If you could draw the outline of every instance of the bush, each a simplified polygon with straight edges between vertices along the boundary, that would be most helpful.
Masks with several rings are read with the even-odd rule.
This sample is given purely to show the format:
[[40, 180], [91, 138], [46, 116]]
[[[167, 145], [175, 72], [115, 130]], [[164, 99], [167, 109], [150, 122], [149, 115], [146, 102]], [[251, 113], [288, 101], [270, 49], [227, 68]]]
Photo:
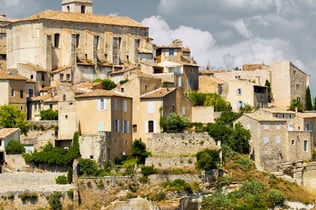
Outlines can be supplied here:
[[56, 184], [64, 185], [68, 183], [67, 177], [65, 175], [61, 175], [61, 176], [56, 177], [55, 182], [56, 180]]
[[58, 120], [58, 112], [57, 110], [55, 111], [51, 109], [46, 109], [48, 110], [41, 110], [40, 113], [41, 120]]
[[240, 157], [237, 161], [238, 166], [243, 170], [246, 170], [244, 171], [252, 169], [256, 166], [255, 165], [249, 158], [245, 157]]
[[234, 209], [233, 207], [233, 203], [230, 198], [226, 195], [220, 192], [216, 192], [210, 196], [206, 197], [203, 198], [201, 209], [208, 210], [219, 210], [230, 209]]
[[164, 182], [162, 184], [163, 187], [167, 189], [165, 190], [172, 191], [186, 191], [188, 193], [192, 193], [192, 189], [189, 183], [187, 183], [183, 180], [181, 179], [177, 179], [171, 182], [170, 181]]
[[202, 151], [201, 151], [196, 154], [197, 159], [196, 166], [199, 169], [204, 170], [217, 169], [220, 163], [219, 152], [221, 151], [217, 150], [206, 149]]
[[8, 144], [8, 145], [5, 149], [7, 154], [21, 154], [25, 152], [25, 150], [24, 145], [19, 142], [15, 140], [11, 140]]
[[54, 192], [53, 194], [49, 195], [47, 201], [48, 199], [48, 204], [49, 204], [52, 210], [61, 210], [62, 208], [62, 204], [60, 200], [60, 199], [62, 196], [63, 195], [59, 192]]
[[138, 164], [143, 164], [145, 163], [145, 159], [150, 155], [150, 153], [146, 151], [146, 144], [140, 139], [135, 139], [132, 144], [132, 157], [136, 158]]
[[96, 161], [91, 159], [79, 159], [78, 167], [79, 169], [78, 175], [81, 176], [96, 176], [98, 172], [98, 167]]
[[67, 191], [67, 195], [69, 199], [73, 200], [74, 195], [74, 191], [71, 189]]
[[101, 82], [103, 87], [103, 89], [107, 90], [111, 90], [115, 88], [116, 86], [116, 85], [113, 81], [109, 79], [104, 79], [98, 78], [93, 82]]
[[278, 190], [273, 189], [269, 192], [267, 200], [268, 202], [268, 206], [271, 208], [273, 208], [277, 206], [283, 206], [284, 200], [285, 202], [285, 197], [283, 193]]
[[140, 169], [142, 170], [142, 174], [145, 176], [149, 176], [149, 175], [157, 173], [156, 172], [156, 171], [153, 166], [144, 166]]
[[18, 196], [22, 201], [23, 202], [29, 201], [34, 202], [32, 201], [37, 201], [38, 197], [39, 196], [35, 193], [32, 193], [26, 192], [22, 194], [19, 194]]
[[161, 121], [161, 127], [162, 127], [164, 132], [169, 133], [180, 133], [190, 126], [190, 121], [185, 117], [183, 117], [176, 113], [170, 113], [166, 118], [162, 118]]

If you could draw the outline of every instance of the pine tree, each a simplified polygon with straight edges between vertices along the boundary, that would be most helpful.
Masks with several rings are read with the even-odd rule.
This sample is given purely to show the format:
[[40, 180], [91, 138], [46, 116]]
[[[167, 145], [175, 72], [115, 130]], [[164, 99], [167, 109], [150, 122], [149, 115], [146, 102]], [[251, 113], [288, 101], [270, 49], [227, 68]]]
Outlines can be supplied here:
[[311, 110], [313, 109], [312, 100], [311, 96], [310, 89], [308, 86], [306, 89], [306, 99], [305, 110]]

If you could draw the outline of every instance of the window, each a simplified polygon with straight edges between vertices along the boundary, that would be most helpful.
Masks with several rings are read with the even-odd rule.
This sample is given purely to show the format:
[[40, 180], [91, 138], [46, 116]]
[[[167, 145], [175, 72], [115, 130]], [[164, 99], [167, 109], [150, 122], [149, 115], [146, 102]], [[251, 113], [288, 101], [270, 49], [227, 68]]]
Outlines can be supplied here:
[[269, 137], [265, 136], [264, 137], [264, 142], [265, 144], [269, 143]]
[[67, 11], [70, 12], [70, 6], [67, 6]]
[[269, 128], [269, 124], [263, 124], [263, 126], [264, 130], [268, 130]]
[[308, 141], [306, 140], [304, 140], [304, 152], [307, 152], [308, 150]]
[[30, 75], [30, 79], [33, 79], [35, 77], [32, 75]]
[[292, 142], [292, 145], [295, 145], [295, 140], [292, 140], [291, 144]]
[[23, 98], [24, 96], [24, 91], [22, 90], [20, 90], [20, 98]]
[[281, 142], [281, 137], [280, 136], [276, 136], [276, 139], [275, 140], [277, 144], [280, 144]]
[[116, 98], [115, 97], [113, 101], [114, 105], [113, 104], [114, 107], [114, 111], [118, 111], [118, 99]]
[[237, 90], [237, 95], [242, 95], [242, 90], [243, 89], [239, 88]]
[[63, 101], [66, 101], [66, 95], [64, 93], [63, 97]]
[[60, 34], [59, 33], [55, 33], [54, 36], [54, 46], [55, 48], [59, 48], [60, 36]]
[[11, 96], [14, 96], [15, 94], [15, 93], [14, 89], [11, 89]]
[[118, 119], [114, 119], [113, 126], [113, 128], [114, 132], [118, 133], [120, 129], [119, 126], [119, 120]]
[[66, 74], [66, 80], [69, 81], [70, 79], [70, 74]]
[[276, 126], [276, 130], [280, 130], [280, 126], [281, 128], [280, 124], [277, 124]]
[[78, 48], [79, 46], [80, 34], [73, 34], [72, 37], [74, 44], [75, 48]]
[[129, 133], [129, 121], [127, 121], [123, 120], [123, 127], [122, 125], [123, 129], [123, 133]]
[[86, 13], [86, 7], [83, 5], [81, 5], [81, 13], [84, 14]]
[[100, 100], [99, 98], [99, 101], [98, 106], [99, 110], [105, 110], [106, 108], [106, 99], [101, 98]]
[[123, 112], [127, 112], [127, 101], [125, 98], [122, 102], [122, 106]]
[[169, 49], [169, 56], [174, 56], [174, 49]]
[[293, 131], [294, 130], [294, 126], [291, 122], [289, 125], [288, 123], [288, 131]]
[[154, 121], [148, 121], [148, 131], [149, 133], [153, 133], [154, 131]]
[[148, 114], [153, 114], [154, 112], [154, 103], [153, 102], [149, 102], [148, 105]]
[[49, 109], [53, 109], [53, 104], [49, 104]]
[[182, 108], [182, 115], [185, 115], [186, 113], [186, 107], [184, 105]]
[[64, 74], [60, 74], [60, 81], [63, 81], [64, 79]]
[[132, 129], [133, 127], [133, 132], [137, 132], [137, 124], [133, 124]]
[[44, 81], [45, 81], [45, 73], [43, 71], [41, 74], [41, 80]]
[[0, 146], [2, 146], [2, 140], [0, 140]]
[[305, 129], [307, 131], [312, 132], [313, 130], [313, 124], [311, 124], [307, 123]]

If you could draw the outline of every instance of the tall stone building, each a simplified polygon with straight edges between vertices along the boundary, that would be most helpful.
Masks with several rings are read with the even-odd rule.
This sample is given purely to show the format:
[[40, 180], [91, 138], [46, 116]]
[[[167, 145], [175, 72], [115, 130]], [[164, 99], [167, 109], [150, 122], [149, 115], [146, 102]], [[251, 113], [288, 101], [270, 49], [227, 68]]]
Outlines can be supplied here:
[[[103, 78], [107, 76], [109, 72], [122, 69], [135, 64], [141, 60], [153, 60], [153, 45], [148, 35], [148, 28], [140, 23], [127, 17], [94, 15], [92, 12], [92, 0], [62, 0], [62, 11], [55, 11], [47, 10], [26, 18], [17, 20], [9, 24], [7, 28], [7, 69], [16, 69], [19, 73], [21, 64], [34, 66], [34, 70], [39, 69], [47, 73], [48, 80], [51, 81], [55, 74], [62, 76], [63, 70], [67, 70], [71, 69], [68, 80], [73, 84], [94, 80], [99, 77]], [[27, 72], [23, 72], [23, 76], [35, 80], [31, 73]], [[36, 90], [37, 95], [41, 90]], [[143, 55], [146, 48], [146, 56]], [[152, 56], [147, 56], [149, 52]]]

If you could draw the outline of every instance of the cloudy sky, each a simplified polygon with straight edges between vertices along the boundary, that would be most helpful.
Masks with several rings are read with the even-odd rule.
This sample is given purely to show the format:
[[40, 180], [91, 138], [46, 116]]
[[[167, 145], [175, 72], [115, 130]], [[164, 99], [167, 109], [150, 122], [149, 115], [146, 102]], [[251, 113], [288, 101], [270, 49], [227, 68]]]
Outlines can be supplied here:
[[[315, 57], [316, 43], [316, 26], [316, 0], [200, 0], [196, 1], [188, 0], [94, 0], [94, 14], [128, 16], [150, 27], [150, 35], [156, 44], [169, 44], [174, 39], [181, 39], [186, 47], [190, 47], [192, 56], [196, 59], [201, 67], [209, 66], [216, 69], [241, 67], [244, 63], [263, 63], [268, 64], [274, 61], [290, 60], [297, 66], [312, 76], [310, 83], [313, 97], [316, 95], [316, 86], [314, 82], [316, 75], [316, 61]], [[28, 16], [46, 9], [60, 10], [61, 0], [0, 0], [0, 13], [4, 13], [9, 17], [18, 18]]]

